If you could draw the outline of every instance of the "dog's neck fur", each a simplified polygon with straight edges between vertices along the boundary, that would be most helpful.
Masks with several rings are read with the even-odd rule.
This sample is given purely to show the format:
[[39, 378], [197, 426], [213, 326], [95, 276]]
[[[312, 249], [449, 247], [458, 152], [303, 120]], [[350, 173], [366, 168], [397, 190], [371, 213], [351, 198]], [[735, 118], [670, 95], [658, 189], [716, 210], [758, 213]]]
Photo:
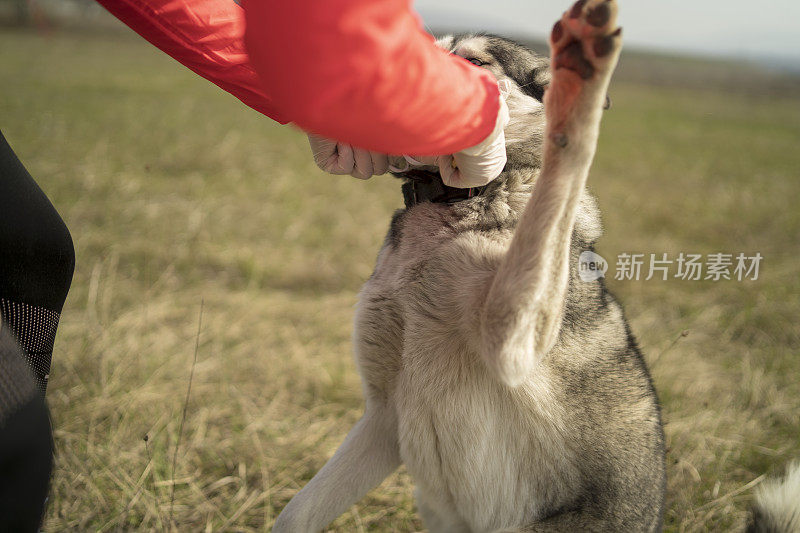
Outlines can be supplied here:
[[[529, 199], [540, 171], [537, 166], [505, 169], [497, 178], [480, 189], [480, 193], [472, 197], [450, 203], [437, 203], [445, 212], [449, 227], [457, 233], [474, 230], [514, 229]], [[403, 213], [408, 212], [419, 204], [411, 205], [407, 205]]]
[[468, 224], [471, 218], [479, 219], [484, 226], [488, 220], [496, 227], [511, 227], [515, 226], [529, 199], [539, 172], [539, 168], [525, 168], [519, 169], [506, 170], [497, 178], [488, 184], [480, 195], [452, 206], [454, 216]]
[[[449, 227], [456, 232], [504, 229], [513, 230], [517, 225], [531, 196], [536, 193], [536, 185], [542, 168], [523, 166], [505, 170], [501, 175], [486, 186], [481, 194], [470, 199], [447, 206], [450, 214], [448, 222]], [[574, 237], [584, 246], [591, 246], [602, 235], [602, 227], [599, 209], [594, 198], [588, 191], [584, 190], [580, 198], [574, 230]]]

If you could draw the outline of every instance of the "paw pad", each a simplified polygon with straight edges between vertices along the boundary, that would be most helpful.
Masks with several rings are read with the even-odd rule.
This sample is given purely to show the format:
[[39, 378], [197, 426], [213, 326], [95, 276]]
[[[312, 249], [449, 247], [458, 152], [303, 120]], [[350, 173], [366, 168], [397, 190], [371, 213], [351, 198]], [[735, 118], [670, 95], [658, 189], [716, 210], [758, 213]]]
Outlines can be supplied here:
[[607, 23], [611, 16], [611, 10], [608, 3], [606, 2], [598, 5], [589, 11], [586, 17], [586, 21], [591, 25], [597, 27], [602, 27]]
[[555, 24], [552, 30], [551, 35], [551, 42], [555, 43], [560, 41], [563, 36], [564, 32], [563, 26], [560, 20], [555, 23]]
[[618, 28], [615, 32], [607, 36], [595, 39], [593, 46], [593, 51], [598, 58], [606, 57], [614, 48], [617, 37], [621, 36], [622, 28]]
[[620, 47], [621, 28], [614, 29], [617, 8], [615, 0], [578, 0], [573, 5], [554, 26], [551, 33], [551, 42], [554, 70], [565, 69], [573, 71], [585, 80], [591, 79], [598, 70], [606, 71], [614, 52]]
[[581, 14], [584, 6], [587, 2], [587, 0], [578, 0], [572, 7], [570, 11], [569, 18], [573, 19], [578, 18]]

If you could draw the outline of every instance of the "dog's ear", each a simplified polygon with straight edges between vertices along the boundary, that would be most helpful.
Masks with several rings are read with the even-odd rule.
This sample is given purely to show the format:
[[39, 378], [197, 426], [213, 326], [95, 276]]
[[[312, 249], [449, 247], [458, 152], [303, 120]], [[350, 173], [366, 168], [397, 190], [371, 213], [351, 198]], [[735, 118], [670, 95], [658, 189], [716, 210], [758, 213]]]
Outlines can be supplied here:
[[546, 88], [550, 82], [550, 72], [549, 65], [546, 64], [529, 69], [520, 84], [522, 91], [542, 102]]
[[540, 58], [536, 58], [525, 62], [523, 64], [509, 65], [504, 66], [505, 73], [513, 79], [524, 93], [542, 102], [546, 88], [549, 84], [551, 79], [549, 61]]
[[534, 53], [526, 47], [514, 41], [494, 36], [486, 36], [489, 40], [487, 48], [489, 52], [501, 65], [506, 75], [513, 79], [525, 94], [542, 101], [545, 90], [550, 81], [549, 60]]

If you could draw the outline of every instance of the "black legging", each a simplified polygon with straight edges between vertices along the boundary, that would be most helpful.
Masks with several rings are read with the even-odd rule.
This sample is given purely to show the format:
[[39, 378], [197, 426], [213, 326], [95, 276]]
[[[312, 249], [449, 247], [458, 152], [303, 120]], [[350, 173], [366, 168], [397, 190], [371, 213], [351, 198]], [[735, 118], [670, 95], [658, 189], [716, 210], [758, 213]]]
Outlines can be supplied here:
[[37, 531], [43, 510], [52, 464], [52, 439], [47, 409], [44, 400], [58, 320], [70, 285], [74, 268], [74, 250], [70, 234], [57, 212], [16, 156], [0, 131], [0, 319], [0, 457], [0, 531]]
[[54, 339], [59, 317], [71, 283], [75, 260], [72, 239], [66, 226], [48, 199], [16, 156], [0, 132], [0, 314], [16, 335], [36, 376], [39, 387], [44, 392], [49, 374]]
[[47, 408], [23, 354], [9, 328], [0, 322], [0, 532], [34, 532], [38, 530], [44, 509], [52, 466], [52, 438]]

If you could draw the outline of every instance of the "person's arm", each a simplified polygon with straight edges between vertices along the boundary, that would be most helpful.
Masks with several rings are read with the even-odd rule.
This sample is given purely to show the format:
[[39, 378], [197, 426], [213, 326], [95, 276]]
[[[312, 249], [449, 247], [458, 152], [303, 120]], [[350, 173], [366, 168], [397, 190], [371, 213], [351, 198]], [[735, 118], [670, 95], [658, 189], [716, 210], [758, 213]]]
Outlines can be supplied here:
[[408, 0], [296, 0], [288, 1], [244, 0], [243, 5], [247, 24], [245, 36], [250, 62], [262, 79], [263, 86], [275, 106], [302, 129], [355, 146], [382, 153], [426, 155], [455, 153], [481, 143], [495, 130], [500, 106], [497, 82], [490, 73], [438, 48], [421, 28]]
[[244, 15], [240, 6], [232, 0], [96, 0], [111, 13], [152, 44], [190, 69], [233, 95], [252, 108], [283, 124], [290, 121], [265, 92], [258, 76], [250, 63], [244, 43]]
[[[294, 122], [300, 127], [363, 151], [397, 154], [451, 154], [481, 144], [503, 152], [503, 158], [491, 157], [494, 170], [473, 172], [472, 183], [480, 184], [497, 176], [505, 160], [502, 139], [495, 134], [502, 132], [503, 118], [497, 85], [490, 73], [435, 47], [405, 0], [280, 0], [252, 0], [245, 5], [249, 31], [245, 48], [245, 12], [232, 0], [98, 0], [105, 8], [155, 46], [258, 111], [281, 123]], [[483, 165], [488, 158], [482, 153], [472, 157]], [[363, 174], [363, 169], [352, 168], [353, 174]], [[326, 162], [335, 152], [320, 156]]]

